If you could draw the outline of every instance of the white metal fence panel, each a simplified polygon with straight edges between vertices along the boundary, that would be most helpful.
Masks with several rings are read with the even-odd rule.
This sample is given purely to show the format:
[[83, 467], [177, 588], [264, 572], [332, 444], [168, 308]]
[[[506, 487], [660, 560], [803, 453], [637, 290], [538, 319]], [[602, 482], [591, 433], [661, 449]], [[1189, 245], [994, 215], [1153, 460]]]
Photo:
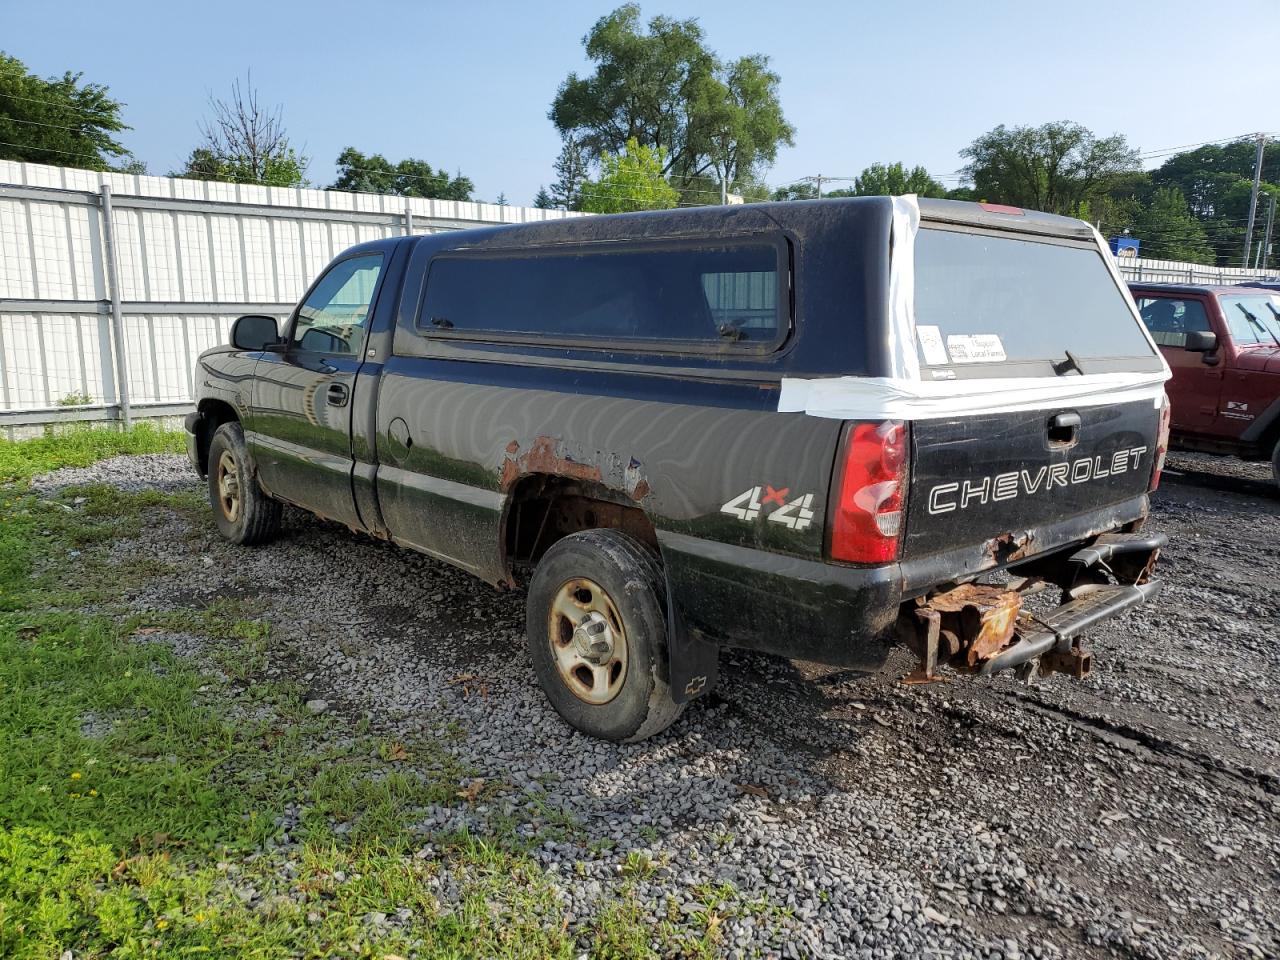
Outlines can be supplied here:
[[[425, 233], [489, 224], [559, 219], [573, 214], [532, 208], [137, 176], [0, 160], [0, 426], [66, 419], [115, 418], [126, 401], [141, 414], [177, 412], [193, 399], [193, 359], [202, 350], [226, 340], [232, 319], [242, 313], [287, 314], [312, 278], [340, 251], [356, 243], [406, 233]], [[1237, 284], [1257, 277], [1252, 271], [1155, 260], [1120, 258], [1117, 265], [1127, 280]], [[740, 310], [769, 310], [772, 293], [735, 283], [717, 294]], [[113, 214], [109, 225], [104, 219], [104, 186], [110, 189]], [[113, 290], [107, 256], [114, 246], [117, 284]], [[118, 385], [120, 368], [128, 368], [123, 395]], [[118, 333], [112, 316], [119, 309]]]
[[1211, 266], [1159, 259], [1117, 257], [1116, 262], [1121, 274], [1126, 280], [1148, 282], [1167, 282], [1215, 285], [1244, 283], [1266, 278], [1277, 279], [1275, 275], [1264, 274], [1250, 269]]
[[[426, 233], [483, 225], [559, 219], [574, 214], [534, 208], [136, 176], [0, 160], [0, 425], [115, 416], [124, 401], [142, 413], [169, 413], [191, 402], [193, 360], [200, 351], [226, 340], [232, 318], [245, 312], [286, 315], [307, 285], [338, 252], [357, 243], [411, 232]], [[112, 290], [107, 258], [113, 246], [118, 284]], [[104, 219], [104, 186], [111, 190], [111, 223]], [[128, 368], [123, 397], [118, 385], [120, 367]], [[118, 337], [111, 317], [118, 306], [121, 321]]]

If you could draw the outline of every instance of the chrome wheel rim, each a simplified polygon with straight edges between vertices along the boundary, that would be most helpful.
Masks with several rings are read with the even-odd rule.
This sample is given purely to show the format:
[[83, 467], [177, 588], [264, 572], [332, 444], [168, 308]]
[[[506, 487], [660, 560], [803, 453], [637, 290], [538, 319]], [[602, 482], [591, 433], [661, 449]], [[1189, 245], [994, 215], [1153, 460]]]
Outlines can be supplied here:
[[552, 656], [562, 682], [580, 700], [593, 705], [607, 704], [618, 695], [626, 679], [627, 663], [627, 644], [622, 620], [611, 598], [598, 584], [588, 578], [574, 578], [565, 582], [557, 592], [550, 611], [548, 635]]
[[239, 468], [231, 451], [224, 451], [219, 458], [216, 471], [216, 478], [220, 508], [228, 521], [235, 522], [239, 516], [241, 502]]

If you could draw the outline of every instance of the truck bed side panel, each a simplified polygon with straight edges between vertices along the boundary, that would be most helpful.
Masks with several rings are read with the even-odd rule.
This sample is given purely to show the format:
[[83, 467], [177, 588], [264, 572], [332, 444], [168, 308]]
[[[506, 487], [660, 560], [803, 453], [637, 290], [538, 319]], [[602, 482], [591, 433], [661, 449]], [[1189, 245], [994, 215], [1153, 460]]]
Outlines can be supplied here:
[[[607, 491], [646, 512], [661, 538], [664, 532], [814, 560], [821, 559], [827, 493], [840, 422], [776, 412], [776, 387], [766, 384], [716, 384], [584, 371], [575, 375], [572, 393], [552, 386], [565, 383], [564, 373], [516, 365], [393, 357], [383, 371], [378, 409], [378, 499], [392, 537], [447, 559], [493, 582], [506, 578], [500, 531], [511, 493], [524, 478], [537, 475], [566, 477]], [[671, 556], [668, 571], [690, 625], [719, 636], [745, 630], [750, 635], [775, 631], [738, 604], [739, 623], [725, 624], [722, 604], [709, 605], [681, 589], [684, 554]], [[391, 442], [397, 430], [413, 438], [408, 447]]]

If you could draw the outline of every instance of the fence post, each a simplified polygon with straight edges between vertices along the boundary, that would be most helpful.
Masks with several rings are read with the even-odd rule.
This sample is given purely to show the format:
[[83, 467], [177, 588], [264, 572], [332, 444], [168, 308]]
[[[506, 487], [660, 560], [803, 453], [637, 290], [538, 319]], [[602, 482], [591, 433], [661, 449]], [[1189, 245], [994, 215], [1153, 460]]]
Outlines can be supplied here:
[[122, 315], [110, 186], [104, 182], [101, 186], [101, 198], [103, 218], [104, 264], [111, 304], [112, 322], [112, 337], [114, 344], [116, 389], [121, 418], [125, 430], [130, 429], [132, 420], [129, 400], [128, 365]]
[[404, 214], [404, 228], [405, 236], [410, 236], [413, 232], [413, 216], [410, 205], [406, 204]]

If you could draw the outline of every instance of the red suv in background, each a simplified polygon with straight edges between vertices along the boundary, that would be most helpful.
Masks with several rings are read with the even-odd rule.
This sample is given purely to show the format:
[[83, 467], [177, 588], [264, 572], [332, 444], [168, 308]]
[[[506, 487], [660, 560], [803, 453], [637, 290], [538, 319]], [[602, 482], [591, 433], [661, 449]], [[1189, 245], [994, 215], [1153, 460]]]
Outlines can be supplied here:
[[1172, 404], [1171, 442], [1185, 449], [1231, 454], [1247, 460], [1271, 460], [1275, 478], [1280, 484], [1280, 290], [1240, 285], [1214, 286], [1175, 284], [1130, 283], [1130, 290], [1143, 320], [1174, 374], [1166, 389]]

